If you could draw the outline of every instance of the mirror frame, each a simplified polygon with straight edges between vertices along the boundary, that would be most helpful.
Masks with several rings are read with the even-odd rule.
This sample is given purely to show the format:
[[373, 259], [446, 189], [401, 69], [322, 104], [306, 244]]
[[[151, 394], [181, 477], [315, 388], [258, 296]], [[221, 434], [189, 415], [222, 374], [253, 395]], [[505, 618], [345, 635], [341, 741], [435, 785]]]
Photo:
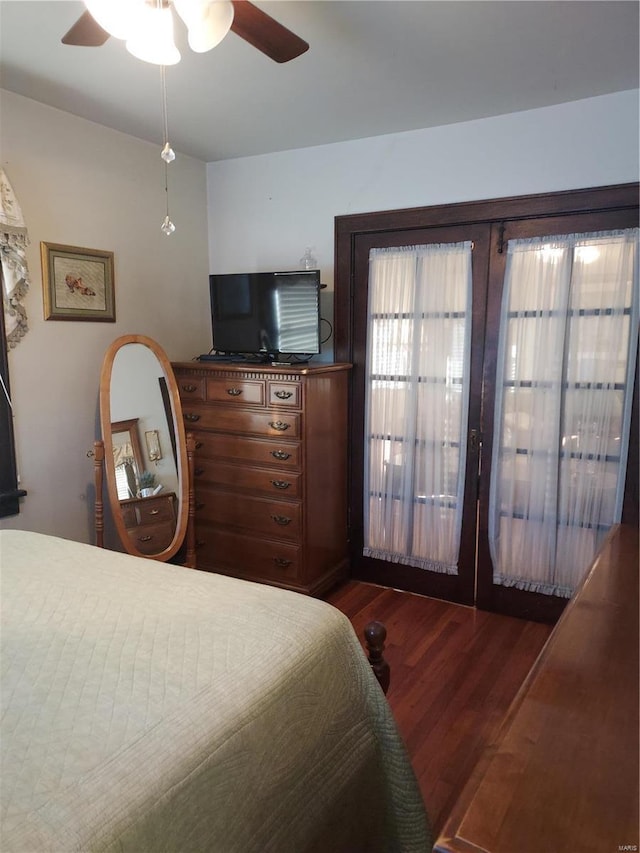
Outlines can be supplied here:
[[[189, 480], [189, 466], [187, 454], [187, 444], [177, 383], [169, 360], [163, 349], [152, 339], [143, 335], [124, 335], [114, 340], [105, 353], [100, 379], [100, 415], [102, 438], [104, 445], [104, 454], [108, 496], [117, 533], [125, 550], [132, 555], [163, 561], [171, 559], [186, 541], [188, 526], [190, 495]], [[177, 494], [178, 508], [174, 537], [168, 548], [157, 554], [142, 554], [132, 543], [125, 526], [117, 491], [114, 466], [110, 462], [113, 458], [113, 446], [111, 424], [111, 384], [114, 360], [121, 349], [130, 344], [140, 344], [147, 347], [155, 355], [164, 374], [171, 408], [176, 445], [177, 467], [179, 489]]]

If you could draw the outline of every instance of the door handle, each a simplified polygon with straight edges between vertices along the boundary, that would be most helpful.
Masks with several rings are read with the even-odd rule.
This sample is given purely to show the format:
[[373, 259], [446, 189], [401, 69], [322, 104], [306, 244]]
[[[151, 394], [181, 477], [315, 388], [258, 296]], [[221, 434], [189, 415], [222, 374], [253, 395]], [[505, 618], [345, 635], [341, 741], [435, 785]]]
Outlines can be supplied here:
[[479, 430], [473, 429], [469, 433], [469, 445], [473, 451], [478, 451], [482, 445], [482, 434]]

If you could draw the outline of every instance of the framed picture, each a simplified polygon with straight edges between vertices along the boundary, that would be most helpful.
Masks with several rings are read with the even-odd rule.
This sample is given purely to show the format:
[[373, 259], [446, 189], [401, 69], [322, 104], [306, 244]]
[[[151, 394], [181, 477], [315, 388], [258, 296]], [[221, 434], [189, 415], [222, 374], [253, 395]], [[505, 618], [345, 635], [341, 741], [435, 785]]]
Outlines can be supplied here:
[[41, 246], [44, 310], [45, 320], [74, 320], [115, 322], [115, 303], [113, 261], [113, 253], [109, 252], [42, 242]]

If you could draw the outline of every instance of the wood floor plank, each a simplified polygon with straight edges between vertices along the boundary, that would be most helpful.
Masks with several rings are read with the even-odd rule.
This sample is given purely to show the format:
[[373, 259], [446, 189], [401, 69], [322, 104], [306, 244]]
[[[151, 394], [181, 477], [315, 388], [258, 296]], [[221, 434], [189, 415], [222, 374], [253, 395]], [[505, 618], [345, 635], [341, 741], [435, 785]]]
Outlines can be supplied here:
[[356, 581], [348, 581], [327, 595], [327, 599], [350, 619], [361, 642], [365, 625], [374, 618], [383, 621], [387, 630], [386, 657], [391, 667], [391, 682], [388, 699], [409, 752], [434, 830], [438, 834], [481, 754], [500, 726], [512, 701], [551, 632], [551, 626], [512, 618], [438, 600]]

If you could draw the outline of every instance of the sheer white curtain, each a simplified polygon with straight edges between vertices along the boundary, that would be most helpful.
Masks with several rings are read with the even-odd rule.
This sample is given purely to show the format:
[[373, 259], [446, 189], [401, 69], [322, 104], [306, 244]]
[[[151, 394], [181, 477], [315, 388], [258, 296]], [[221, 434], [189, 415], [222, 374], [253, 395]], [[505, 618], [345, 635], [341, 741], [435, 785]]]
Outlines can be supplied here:
[[364, 555], [445, 573], [456, 574], [461, 530], [467, 422], [471, 324], [471, 242], [371, 250], [369, 261], [369, 293], [366, 371], [364, 505]]
[[605, 533], [621, 516], [638, 327], [638, 229], [623, 231], [509, 241], [502, 310], [498, 358], [494, 448], [491, 475], [489, 535], [495, 583], [569, 598], [588, 567]]

